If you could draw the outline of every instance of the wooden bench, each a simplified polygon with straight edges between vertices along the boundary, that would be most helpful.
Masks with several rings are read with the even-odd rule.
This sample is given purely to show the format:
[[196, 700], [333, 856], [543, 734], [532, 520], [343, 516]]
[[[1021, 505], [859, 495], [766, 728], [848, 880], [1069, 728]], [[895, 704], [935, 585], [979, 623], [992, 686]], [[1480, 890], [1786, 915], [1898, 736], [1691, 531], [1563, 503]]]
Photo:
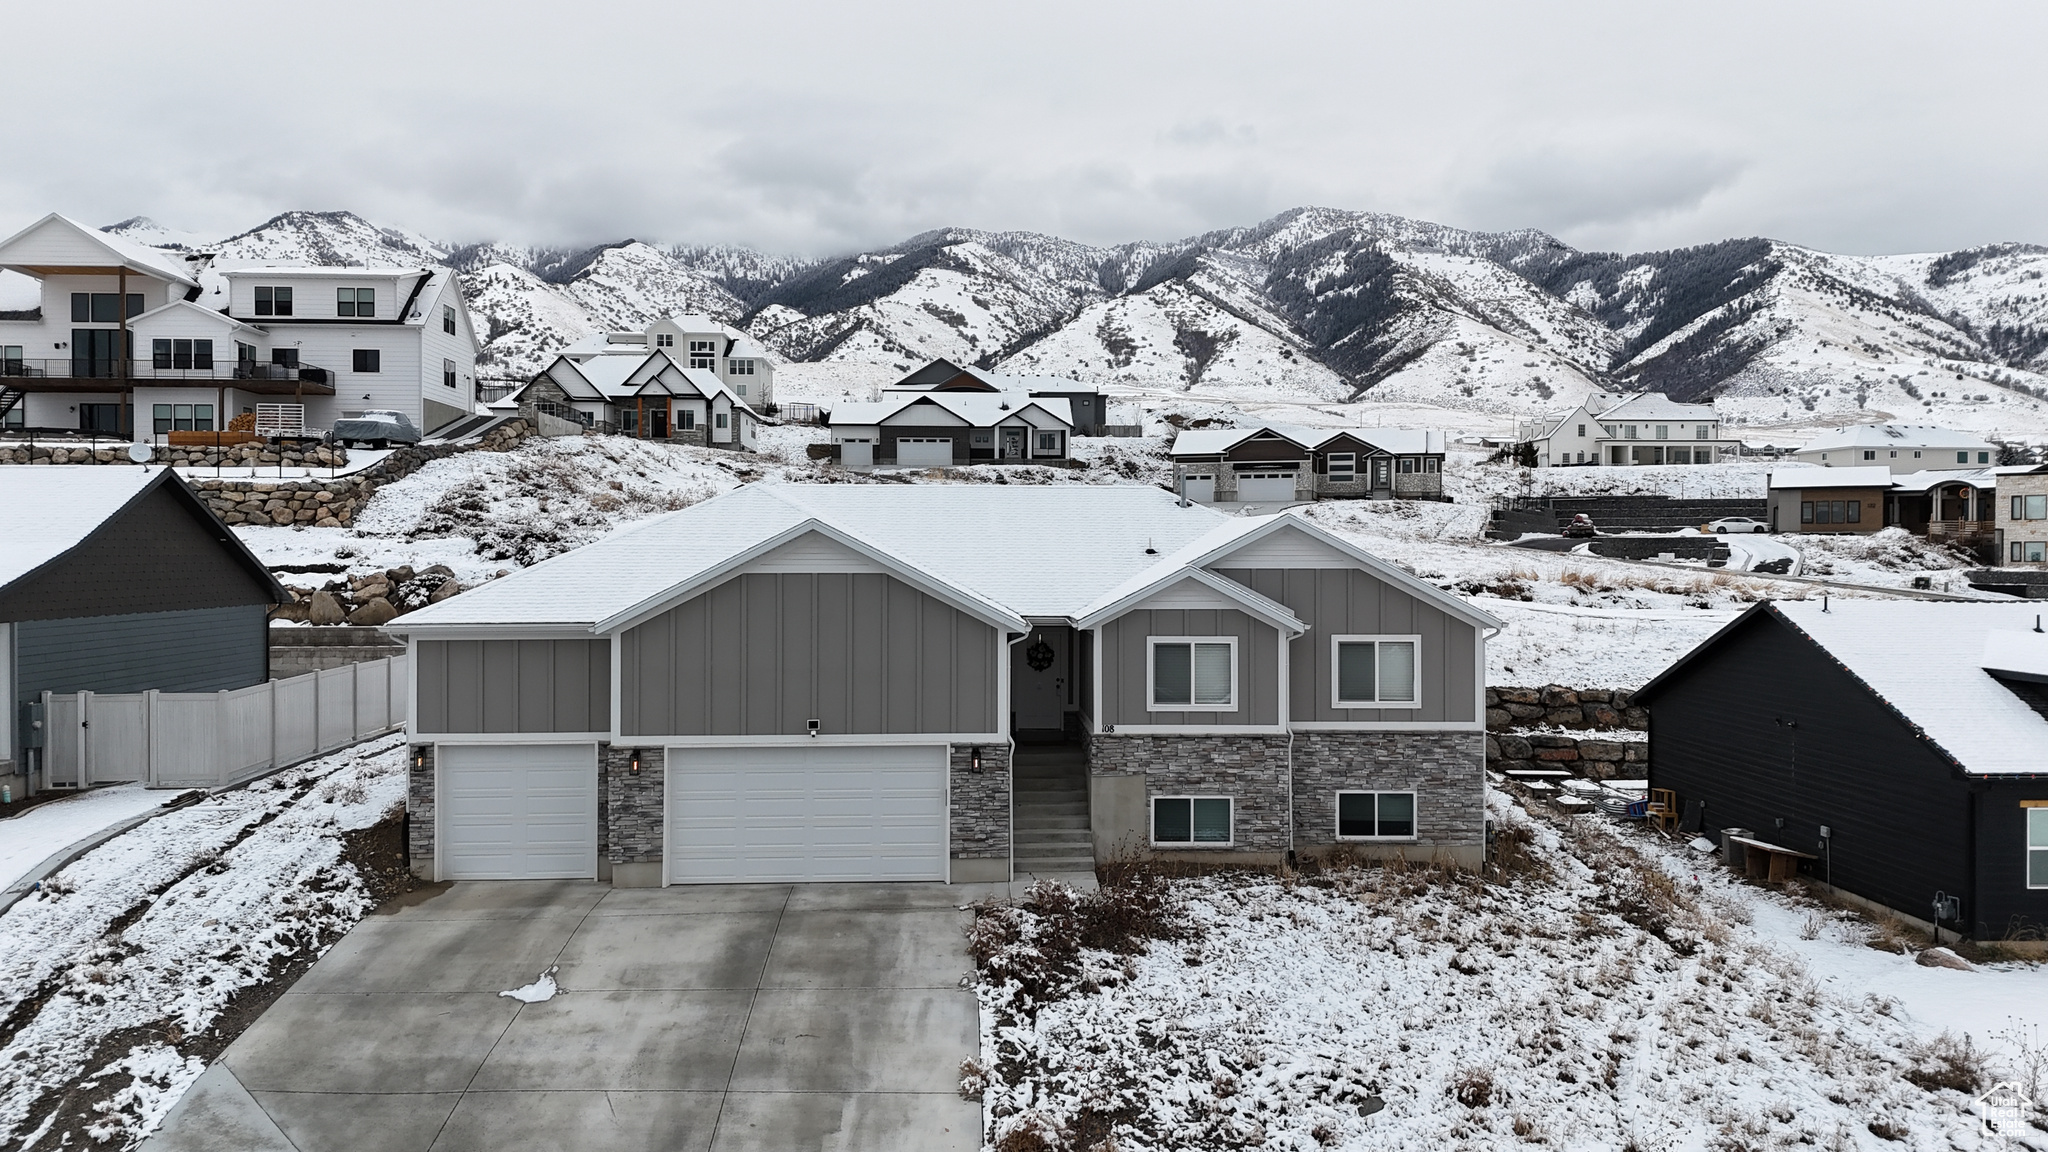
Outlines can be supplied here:
[[1729, 836], [1727, 840], [1744, 846], [1745, 874], [1752, 879], [1765, 879], [1774, 884], [1791, 880], [1797, 873], [1799, 860], [1816, 860], [1819, 856], [1793, 850], [1747, 837]]

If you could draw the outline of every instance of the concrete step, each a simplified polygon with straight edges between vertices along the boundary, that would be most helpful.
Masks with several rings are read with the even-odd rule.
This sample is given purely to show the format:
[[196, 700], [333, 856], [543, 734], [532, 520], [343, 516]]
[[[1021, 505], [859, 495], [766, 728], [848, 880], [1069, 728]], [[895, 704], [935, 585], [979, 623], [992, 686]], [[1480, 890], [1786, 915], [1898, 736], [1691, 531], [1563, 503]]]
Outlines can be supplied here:
[[1086, 815], [1090, 807], [1088, 797], [1084, 794], [1045, 793], [1034, 795], [1019, 795], [1014, 798], [1015, 810], [1019, 813], [1061, 813], [1076, 812]]
[[1074, 791], [1084, 794], [1089, 790], [1085, 778], [1080, 779], [1065, 777], [1046, 776], [1048, 777], [1013, 777], [1013, 788], [1018, 791]]
[[1095, 869], [1095, 861], [1091, 855], [1048, 857], [1027, 857], [1020, 855], [1014, 858], [1013, 870], [1020, 873], [1091, 872]]
[[1092, 837], [1084, 830], [1079, 832], [1041, 835], [1028, 835], [1021, 830], [1017, 835], [1013, 848], [1018, 856], [1065, 856], [1081, 854], [1092, 854]]
[[1085, 808], [1080, 810], [1048, 811], [1040, 809], [1018, 810], [1013, 815], [1013, 823], [1015, 828], [1086, 828], [1090, 826], [1090, 814]]

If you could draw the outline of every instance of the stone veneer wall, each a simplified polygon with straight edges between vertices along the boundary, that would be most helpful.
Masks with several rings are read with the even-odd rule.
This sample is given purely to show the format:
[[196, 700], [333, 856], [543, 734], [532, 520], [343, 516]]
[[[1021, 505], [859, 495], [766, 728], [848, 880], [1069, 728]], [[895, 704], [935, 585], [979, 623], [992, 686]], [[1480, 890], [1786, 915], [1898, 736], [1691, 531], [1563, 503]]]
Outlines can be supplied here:
[[641, 773], [637, 776], [630, 774], [630, 763], [634, 748], [603, 746], [600, 750], [604, 772], [600, 816], [601, 844], [612, 864], [657, 863], [663, 859], [665, 750], [660, 747], [640, 747]]
[[[1327, 849], [1341, 844], [1336, 837], [1335, 795], [1339, 791], [1415, 791], [1417, 800], [1417, 847], [1470, 848], [1484, 843], [1484, 747], [1488, 739], [1480, 732], [1304, 732], [1296, 734], [1293, 753], [1296, 850]], [[1357, 842], [1358, 847], [1368, 849], [1388, 842]]]
[[435, 796], [434, 783], [435, 763], [433, 744], [418, 744], [409, 746], [409, 774], [407, 794], [407, 810], [409, 814], [409, 852], [415, 868], [420, 869], [435, 853]]
[[982, 773], [972, 772], [973, 745], [955, 744], [950, 749], [950, 773], [951, 800], [950, 855], [957, 859], [1009, 859], [1010, 850], [1012, 780], [1010, 768], [1011, 750], [1007, 743], [981, 745]]
[[1177, 736], [1096, 734], [1089, 738], [1090, 773], [1096, 775], [1140, 775], [1145, 778], [1148, 796], [1217, 795], [1233, 797], [1233, 843], [1229, 849], [1210, 849], [1197, 845], [1190, 850], [1265, 852], [1284, 852], [1288, 846], [1288, 813], [1286, 771], [1288, 738], [1284, 735], [1205, 735]]

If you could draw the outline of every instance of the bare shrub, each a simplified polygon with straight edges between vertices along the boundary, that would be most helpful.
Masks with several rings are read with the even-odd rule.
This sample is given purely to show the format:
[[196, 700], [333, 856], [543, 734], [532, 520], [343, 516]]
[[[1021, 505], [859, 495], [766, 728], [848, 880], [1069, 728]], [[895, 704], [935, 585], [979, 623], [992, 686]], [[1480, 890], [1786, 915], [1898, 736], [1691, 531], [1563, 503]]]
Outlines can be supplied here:
[[1462, 1069], [1452, 1083], [1451, 1093], [1458, 1102], [1469, 1108], [1476, 1109], [1487, 1106], [1492, 1100], [1494, 1085], [1491, 1073], [1488, 1069], [1474, 1065]]
[[1802, 923], [1799, 934], [1801, 939], [1811, 941], [1819, 938], [1826, 923], [1826, 917], [1820, 913], [1815, 912], [1807, 914]]
[[1984, 1056], [1975, 1049], [1967, 1033], [1959, 1043], [1950, 1033], [1945, 1032], [1933, 1040], [1918, 1047], [1914, 1054], [1914, 1066], [1904, 1074], [1908, 1081], [1930, 1092], [1953, 1090], [1969, 1096], [1978, 1093], [1988, 1078]]
[[1911, 1132], [1907, 1127], [1883, 1117], [1871, 1119], [1867, 1125], [1868, 1130], [1880, 1139], [1892, 1142], [1904, 1142]]
[[963, 1099], [978, 1102], [982, 1101], [988, 1082], [988, 1072], [977, 1058], [970, 1057], [960, 1062], [958, 1090]]
[[969, 932], [969, 951], [984, 979], [996, 984], [1015, 983], [1025, 1014], [1034, 1016], [1037, 1005], [1063, 998], [1081, 988], [1082, 950], [1093, 949], [1126, 955], [1137, 953], [1151, 940], [1179, 941], [1192, 936], [1168, 877], [1141, 864], [1103, 866], [1099, 889], [1085, 894], [1054, 880], [1038, 880], [1028, 887], [1017, 905], [989, 901], [975, 906], [976, 918]]

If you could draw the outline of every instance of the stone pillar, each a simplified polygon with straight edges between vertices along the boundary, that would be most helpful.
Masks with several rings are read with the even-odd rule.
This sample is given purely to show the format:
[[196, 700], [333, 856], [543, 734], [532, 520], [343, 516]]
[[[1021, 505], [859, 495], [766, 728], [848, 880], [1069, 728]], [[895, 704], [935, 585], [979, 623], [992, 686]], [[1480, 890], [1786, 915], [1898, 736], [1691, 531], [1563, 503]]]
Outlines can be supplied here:
[[[662, 747], [606, 747], [600, 749], [604, 770], [600, 817], [601, 840], [613, 885], [620, 887], [658, 887], [662, 881], [664, 832], [665, 754]], [[632, 770], [632, 760], [637, 753], [640, 763], [637, 775]]]
[[[1007, 742], [977, 745], [953, 744], [950, 750], [950, 876], [954, 883], [1007, 882], [1010, 878], [1012, 781], [1010, 768], [1011, 748]], [[980, 764], [979, 772], [973, 766], [978, 749]]]
[[409, 747], [407, 805], [409, 820], [409, 840], [408, 847], [413, 875], [425, 880], [433, 880], [435, 845], [434, 835], [436, 800], [434, 783], [435, 771], [434, 745], [430, 744], [416, 744]]

